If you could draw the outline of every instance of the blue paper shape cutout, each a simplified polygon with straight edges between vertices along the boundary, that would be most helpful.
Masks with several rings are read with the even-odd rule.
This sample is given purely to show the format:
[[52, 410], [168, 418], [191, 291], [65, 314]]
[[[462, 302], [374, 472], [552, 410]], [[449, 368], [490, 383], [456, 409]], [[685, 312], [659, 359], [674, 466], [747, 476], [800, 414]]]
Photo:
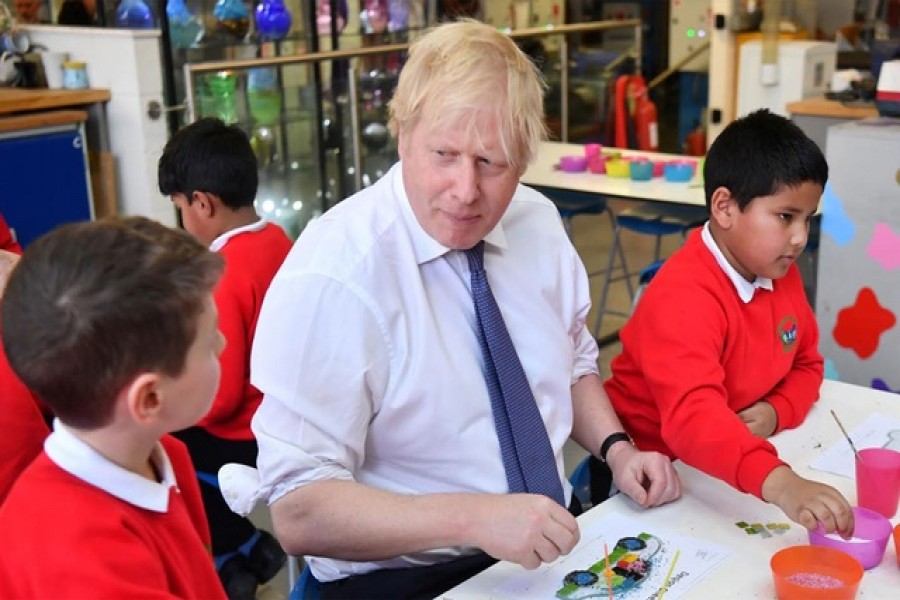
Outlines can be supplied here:
[[838, 371], [833, 360], [829, 358], [824, 359], [824, 378], [829, 380], [840, 381], [840, 376]]
[[829, 181], [825, 187], [823, 194], [822, 216], [821, 227], [822, 232], [828, 234], [838, 245], [843, 246], [852, 241], [856, 234], [856, 226], [847, 214], [845, 210], [843, 201], [836, 195]]

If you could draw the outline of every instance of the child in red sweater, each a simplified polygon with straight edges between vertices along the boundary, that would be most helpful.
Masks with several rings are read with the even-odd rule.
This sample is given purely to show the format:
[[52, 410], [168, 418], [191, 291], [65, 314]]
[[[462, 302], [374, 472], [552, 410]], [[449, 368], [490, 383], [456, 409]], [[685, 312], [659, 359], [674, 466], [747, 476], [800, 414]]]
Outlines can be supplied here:
[[2, 303], [2, 341], [10, 364], [21, 380], [50, 406], [57, 418], [41, 454], [21, 473], [0, 510], [0, 578], [0, 598], [102, 597], [107, 598], [225, 598], [209, 552], [209, 534], [191, 461], [182, 443], [166, 434], [195, 422], [208, 410], [218, 384], [222, 339], [211, 292], [222, 271], [222, 260], [186, 233], [140, 217], [64, 225], [32, 243], [11, 276]]
[[716, 138], [706, 158], [704, 172], [709, 221], [666, 261], [646, 290], [621, 333], [622, 353], [611, 362], [612, 376], [604, 385], [620, 419], [638, 447], [667, 454], [777, 506], [791, 519], [811, 529], [820, 521], [828, 529], [849, 536], [854, 528], [851, 507], [837, 489], [800, 477], [782, 461], [766, 438], [783, 429], [797, 427], [817, 400], [823, 376], [823, 360], [817, 349], [818, 329], [795, 262], [806, 246], [810, 219], [815, 213], [829, 172], [820, 149], [792, 122], [762, 109], [733, 122]]
[[[12, 370], [0, 343], [0, 431], [6, 432], [0, 438], [0, 505], [3, 502], [15, 480], [30, 462], [40, 454], [44, 440], [49, 434], [49, 430], [37, 405], [36, 400]], [[8, 277], [19, 258], [19, 254], [0, 249], [0, 301]], [[0, 242], [2, 242], [2, 217], [0, 217]]]
[[220, 327], [227, 343], [220, 358], [222, 374], [221, 383], [210, 411], [197, 425], [174, 434], [187, 445], [199, 476], [213, 543], [213, 551], [223, 584], [231, 600], [254, 599], [257, 585], [271, 579], [285, 563], [286, 556], [277, 541], [267, 532], [259, 530], [247, 519], [232, 512], [226, 504], [218, 487], [217, 472], [226, 462], [256, 466], [257, 444], [250, 428], [251, 420], [262, 399], [262, 394], [250, 384], [250, 351], [263, 298], [276, 272], [293, 244], [280, 227], [259, 217], [254, 208], [258, 179], [256, 159], [246, 134], [236, 126], [230, 126], [217, 119], [206, 117], [177, 132], [167, 144], [159, 162], [158, 176], [160, 192], [170, 196], [179, 211], [185, 229], [225, 259], [225, 271], [215, 291]]

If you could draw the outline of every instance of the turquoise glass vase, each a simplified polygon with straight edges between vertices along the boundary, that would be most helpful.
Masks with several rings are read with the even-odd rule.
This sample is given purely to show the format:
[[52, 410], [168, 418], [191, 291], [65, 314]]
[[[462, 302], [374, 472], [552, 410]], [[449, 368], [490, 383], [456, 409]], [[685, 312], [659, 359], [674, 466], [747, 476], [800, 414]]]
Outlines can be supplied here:
[[166, 13], [169, 23], [170, 38], [174, 47], [179, 48], [187, 48], [196, 44], [199, 40], [203, 33], [203, 27], [198, 17], [191, 13], [185, 3], [185, 0], [168, 0], [166, 7]]

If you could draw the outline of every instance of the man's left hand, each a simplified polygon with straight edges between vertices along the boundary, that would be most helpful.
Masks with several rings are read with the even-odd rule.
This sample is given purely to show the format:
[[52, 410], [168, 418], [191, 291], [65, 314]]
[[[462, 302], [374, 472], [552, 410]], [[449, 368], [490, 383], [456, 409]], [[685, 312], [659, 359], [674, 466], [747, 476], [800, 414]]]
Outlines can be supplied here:
[[629, 444], [622, 443], [613, 445], [606, 458], [611, 470], [616, 487], [645, 508], [661, 505], [680, 498], [681, 494], [680, 480], [669, 458], [657, 452], [641, 452]]

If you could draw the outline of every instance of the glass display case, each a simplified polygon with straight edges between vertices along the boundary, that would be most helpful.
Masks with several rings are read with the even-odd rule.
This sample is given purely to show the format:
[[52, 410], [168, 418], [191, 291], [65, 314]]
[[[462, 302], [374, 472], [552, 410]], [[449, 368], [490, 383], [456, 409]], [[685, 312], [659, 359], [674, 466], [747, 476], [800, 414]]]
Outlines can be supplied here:
[[[396, 145], [387, 128], [387, 104], [393, 92], [409, 43], [425, 30], [413, 29], [364, 35], [358, 48], [285, 53], [283, 40], [280, 52], [265, 49], [269, 42], [261, 44], [260, 56], [184, 63], [183, 76], [189, 120], [211, 115], [242, 125], [249, 135], [260, 165], [260, 186], [257, 198], [257, 211], [283, 227], [294, 238], [308, 222], [344, 198], [379, 179], [397, 159]], [[601, 141], [609, 86], [605, 85], [621, 70], [640, 63], [640, 21], [607, 21], [518, 30], [509, 33], [542, 69], [548, 85], [546, 104], [548, 126], [554, 138], [564, 141]], [[611, 51], [581, 43], [582, 35], [610, 31], [623, 32], [631, 30], [634, 42], [626, 51]]]

